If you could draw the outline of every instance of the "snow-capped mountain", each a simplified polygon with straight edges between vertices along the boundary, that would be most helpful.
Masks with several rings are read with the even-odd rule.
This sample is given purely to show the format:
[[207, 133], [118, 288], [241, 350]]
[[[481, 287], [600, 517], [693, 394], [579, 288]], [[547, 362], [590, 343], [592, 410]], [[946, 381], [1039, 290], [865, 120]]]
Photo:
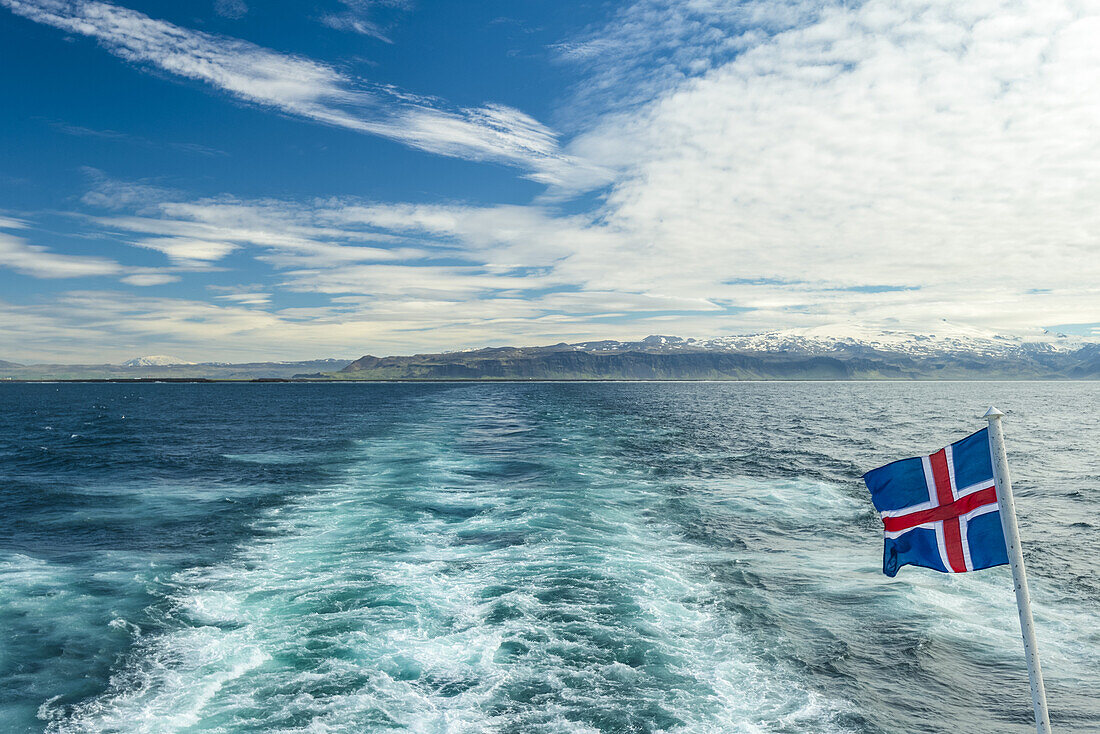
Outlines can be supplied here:
[[488, 348], [445, 353], [389, 357], [364, 356], [341, 371], [357, 379], [665, 379], [674, 380], [761, 379], [1100, 379], [1100, 341], [1043, 332], [1021, 335], [1003, 335], [945, 323], [934, 331], [922, 332], [843, 326], [817, 327], [700, 339], [655, 334], [638, 341], [606, 340], [545, 346]]
[[926, 332], [915, 332], [842, 325], [835, 325], [775, 331], [739, 336], [731, 336], [699, 341], [693, 344], [709, 349], [728, 349], [740, 351], [796, 353], [805, 354], [831, 354], [841, 352], [863, 351], [925, 357], [935, 355], [973, 355], [989, 357], [1008, 356], [1017, 353], [1062, 352], [1080, 349], [1087, 342], [1079, 338], [1045, 332], [1021, 335], [1006, 335], [944, 322], [940, 328]]
[[1004, 335], [944, 322], [927, 331], [834, 325], [705, 338], [653, 335], [634, 341], [605, 340], [537, 346], [483, 348], [441, 353], [382, 357], [367, 355], [354, 361], [326, 359], [297, 362], [265, 362], [238, 364], [192, 363], [170, 355], [146, 355], [119, 365], [0, 365], [0, 379], [309, 379], [464, 380], [468, 379], [599, 380], [877, 380], [1100, 379], [1100, 338], [1085, 338], [1045, 332]]
[[184, 365], [192, 365], [196, 363], [187, 361], [177, 357], [166, 355], [147, 355], [134, 358], [123, 362], [121, 366], [126, 367], [148, 367], [161, 366]]
[[642, 349], [646, 351], [700, 351], [739, 352], [772, 354], [854, 356], [861, 353], [903, 355], [914, 357], [947, 356], [1005, 357], [1022, 353], [1034, 354], [1075, 351], [1088, 344], [1090, 340], [1042, 331], [1021, 335], [1009, 335], [943, 322], [941, 327], [927, 332], [883, 329], [840, 324], [780, 330], [700, 339], [661, 335], [651, 335], [638, 342], [601, 341], [569, 345], [576, 350], [617, 352]]

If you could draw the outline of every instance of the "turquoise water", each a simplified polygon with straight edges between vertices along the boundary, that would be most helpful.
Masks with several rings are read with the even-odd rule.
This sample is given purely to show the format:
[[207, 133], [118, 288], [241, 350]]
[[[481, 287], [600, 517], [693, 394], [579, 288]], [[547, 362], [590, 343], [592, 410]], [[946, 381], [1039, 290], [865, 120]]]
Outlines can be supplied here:
[[1100, 732], [1100, 584], [1093, 564], [1100, 553], [1099, 385], [1078, 383], [666, 383], [632, 384], [0, 385], [0, 732], [1029, 732], [1034, 728], [1008, 569], [951, 577], [907, 567], [894, 581], [881, 575], [881, 527], [858, 476], [884, 462], [935, 448], [985, 425], [977, 418], [992, 401], [1010, 413], [1007, 432], [1055, 731]]

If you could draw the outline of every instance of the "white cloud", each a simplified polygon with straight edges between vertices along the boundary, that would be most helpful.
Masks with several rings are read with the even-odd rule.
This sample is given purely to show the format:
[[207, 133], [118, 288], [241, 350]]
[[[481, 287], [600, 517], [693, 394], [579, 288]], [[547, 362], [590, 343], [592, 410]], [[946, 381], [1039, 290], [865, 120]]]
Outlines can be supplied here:
[[23, 229], [27, 227], [27, 223], [22, 220], [8, 217], [0, 216], [0, 229]]
[[[755, 280], [776, 283], [767, 293], [784, 301], [774, 317], [779, 324], [809, 313], [820, 319], [951, 318], [1006, 328], [1054, 322], [1070, 313], [1100, 312], [1094, 285], [1100, 278], [1100, 139], [1093, 134], [1100, 119], [1100, 21], [1096, 4], [991, 2], [976, 4], [924, 1], [872, 2], [853, 7], [827, 6], [807, 25], [760, 36], [731, 59], [707, 66], [699, 76], [674, 79], [651, 99], [604, 118], [572, 144], [579, 154], [621, 172], [601, 212], [604, 225], [640, 246], [635, 254], [624, 253], [605, 274], [606, 286], [701, 294], [737, 305], [759, 308], [759, 287], [726, 283]], [[833, 289], [874, 284], [913, 289], [869, 297]], [[1043, 297], [1030, 295], [1035, 288], [1052, 291]]]
[[[727, 18], [724, 3], [645, 1], [629, 8], [606, 33], [594, 28], [568, 52], [593, 70], [578, 90], [581, 108], [598, 93], [610, 112], [578, 115], [588, 127], [569, 144], [570, 155], [617, 176], [591, 211], [576, 215], [552, 198], [521, 206], [405, 203], [323, 198], [307, 201], [188, 198], [180, 193], [99, 182], [85, 203], [115, 210], [91, 222], [124, 242], [157, 247], [180, 263], [213, 263], [231, 252], [259, 259], [274, 270], [259, 284], [203, 302], [127, 299], [118, 333], [168, 340], [143, 351], [202, 353], [260, 350], [266, 342], [293, 356], [310, 356], [310, 350], [391, 353], [502, 343], [641, 336], [650, 328], [694, 336], [845, 321], [918, 329], [949, 321], [1011, 331], [1055, 324], [1092, 324], [1100, 311], [1100, 137], [1100, 8], [1095, 3], [919, 0], [871, 1], [851, 7], [813, 3], [742, 4]], [[506, 151], [510, 159], [567, 161], [553, 179], [565, 183], [569, 163], [545, 128], [509, 109], [489, 109], [455, 127], [448, 112], [437, 120], [422, 100], [409, 100], [424, 116], [406, 131], [420, 148]], [[326, 94], [295, 100], [293, 78], [279, 98], [312, 106]], [[299, 307], [274, 308], [288, 290]], [[332, 94], [349, 89], [339, 76], [327, 85]], [[67, 305], [51, 318], [78, 318]], [[88, 313], [108, 312], [104, 296]], [[326, 100], [322, 114], [345, 114]], [[93, 331], [112, 328], [109, 314]]]
[[271, 302], [271, 293], [259, 292], [239, 292], [220, 295], [215, 297], [218, 300], [223, 300], [238, 304], [258, 306], [266, 305]]
[[[59, 279], [76, 277], [119, 276], [121, 281], [131, 285], [146, 286], [163, 284], [180, 279], [163, 269], [125, 266], [114, 260], [101, 257], [58, 253], [42, 246], [28, 244], [24, 238], [0, 232], [0, 267], [6, 267], [23, 274], [39, 279]], [[31, 230], [29, 223], [24, 220], [0, 217], [0, 229]]]
[[376, 11], [380, 9], [401, 10], [409, 8], [412, 0], [339, 0], [345, 9], [341, 12], [324, 14], [321, 19], [324, 24], [332, 28], [358, 33], [390, 44], [394, 43], [386, 34], [381, 24], [375, 20]]
[[[221, 360], [308, 359], [327, 356], [356, 357], [365, 353], [388, 354], [408, 352], [412, 343], [430, 352], [458, 345], [499, 345], [518, 342], [532, 344], [591, 338], [622, 338], [622, 324], [580, 321], [570, 316], [543, 313], [538, 304], [525, 299], [499, 298], [477, 301], [416, 298], [371, 299], [366, 305], [353, 298], [326, 308], [271, 309], [262, 304], [210, 303], [191, 299], [135, 296], [113, 291], [81, 291], [64, 294], [47, 305], [19, 305], [0, 303], [0, 342], [17, 348], [3, 357], [26, 362], [53, 360], [85, 362], [122, 361], [137, 351], [174, 352]], [[638, 319], [629, 327], [639, 337], [667, 326], [659, 321]]]
[[123, 272], [123, 267], [117, 262], [103, 258], [88, 256], [62, 254], [50, 251], [45, 247], [27, 244], [24, 239], [0, 232], [0, 267], [5, 267], [36, 278], [64, 278], [115, 275]]
[[96, 38], [109, 52], [132, 63], [148, 64], [175, 75], [204, 82], [241, 99], [320, 122], [393, 139], [415, 148], [453, 157], [503, 162], [525, 168], [531, 178], [550, 184], [603, 174], [560, 153], [554, 132], [516, 109], [492, 104], [477, 108], [445, 109], [427, 98], [410, 96], [350, 78], [326, 64], [292, 54], [284, 54], [241, 40], [186, 29], [126, 8], [92, 0], [0, 0], [17, 15], [73, 33]]
[[575, 86], [573, 99], [562, 113], [568, 117], [591, 121], [607, 115], [609, 111], [635, 110], [641, 105], [732, 60], [739, 54], [779, 32], [813, 23], [830, 3], [804, 0], [744, 0], [734, 3], [723, 0], [637, 0], [622, 5], [609, 23], [590, 29], [580, 37], [555, 44], [551, 48], [563, 62], [575, 65], [587, 72]]
[[161, 272], [151, 272], [147, 273], [137, 273], [123, 277], [121, 281], [130, 285], [146, 287], [162, 285], [180, 280], [179, 276]]
[[321, 270], [291, 271], [283, 285], [292, 290], [331, 294], [403, 295], [416, 298], [437, 299], [474, 299], [501, 291], [522, 291], [555, 285], [551, 279], [506, 269], [488, 268], [481, 266], [377, 265], [357, 265]]
[[174, 261], [188, 263], [220, 260], [236, 249], [237, 245], [225, 242], [211, 241], [179, 237], [158, 237], [133, 241], [133, 245], [162, 252]]
[[239, 19], [248, 13], [248, 6], [241, 0], [214, 0], [214, 8], [216, 13], [221, 16], [232, 19]]
[[[424, 250], [407, 246], [408, 238], [357, 223], [337, 221], [331, 214], [331, 205], [324, 202], [305, 203], [279, 200], [245, 201], [227, 197], [194, 201], [181, 201], [168, 193], [145, 189], [138, 208], [145, 216], [119, 215], [94, 218], [93, 222], [131, 245], [160, 250], [179, 262], [215, 261], [246, 245], [262, 250], [256, 257], [281, 267], [326, 267], [359, 262], [383, 262], [421, 258], [427, 255]], [[85, 202], [117, 207], [113, 195], [88, 194], [83, 198]], [[106, 190], [111, 193], [118, 189], [129, 192], [129, 187], [110, 183]]]

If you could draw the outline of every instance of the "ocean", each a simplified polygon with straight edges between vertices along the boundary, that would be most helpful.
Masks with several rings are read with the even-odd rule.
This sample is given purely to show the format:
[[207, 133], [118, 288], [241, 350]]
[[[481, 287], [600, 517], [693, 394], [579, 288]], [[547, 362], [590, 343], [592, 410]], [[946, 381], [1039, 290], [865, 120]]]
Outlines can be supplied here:
[[859, 476], [888, 461], [931, 451], [985, 426], [980, 416], [992, 402], [1008, 414], [1005, 426], [1054, 731], [1100, 732], [1100, 384], [1096, 383], [732, 383], [257, 384], [0, 384], [0, 732], [733, 732], [1025, 734], [1035, 729], [1008, 567], [952, 577], [907, 566], [894, 580], [881, 575], [881, 525]]

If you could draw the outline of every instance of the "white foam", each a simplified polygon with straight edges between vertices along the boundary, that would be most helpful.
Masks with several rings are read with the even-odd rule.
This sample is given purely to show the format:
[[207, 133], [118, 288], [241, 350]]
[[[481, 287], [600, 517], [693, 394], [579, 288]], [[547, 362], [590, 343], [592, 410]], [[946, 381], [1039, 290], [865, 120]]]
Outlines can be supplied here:
[[[206, 728], [221, 720], [270, 731], [363, 731], [392, 725], [418, 732], [481, 732], [507, 726], [546, 731], [596, 731], [595, 725], [574, 721], [610, 705], [624, 715], [648, 705], [681, 731], [757, 732], [783, 727], [827, 733], [843, 731], [833, 721], [852, 704], [823, 697], [791, 670], [755, 658], [752, 636], [718, 603], [723, 590], [699, 568], [716, 552], [679, 539], [679, 530], [643, 515], [653, 487], [630, 488], [622, 476], [597, 465], [576, 467], [589, 475], [581, 488], [553, 487], [543, 496], [510, 503], [508, 486], [482, 486], [468, 479], [469, 459], [436, 456], [399, 471], [376, 472], [382, 457], [419, 454], [412, 448], [376, 440], [346, 480], [263, 516], [256, 528], [264, 532], [224, 565], [178, 573], [169, 580], [168, 632], [144, 635], [113, 677], [107, 693], [64, 710], [46, 705], [42, 717], [53, 734], [118, 731], [169, 732]], [[797, 517], [797, 504], [819, 511], [858, 512], [849, 500], [825, 485], [745, 483], [736, 494], [712, 486], [714, 504], [737, 513], [745, 502]], [[508, 692], [524, 685], [536, 691], [529, 702]], [[313, 660], [311, 669], [301, 670], [287, 660]], [[493, 542], [518, 533], [526, 543]]]
[[223, 454], [223, 457], [230, 460], [247, 463], [276, 465], [300, 463], [303, 461], [302, 455], [297, 453], [276, 451], [264, 452]]
[[48, 721], [46, 732], [53, 734], [77, 734], [124, 731], [145, 734], [180, 731], [199, 722], [204, 708], [225, 685], [264, 663], [270, 657], [243, 634], [225, 633], [212, 627], [184, 629], [160, 636], [148, 644], [139, 644], [124, 666], [113, 675], [106, 694], [77, 704], [59, 716], [48, 708], [40, 711], [40, 718]]

